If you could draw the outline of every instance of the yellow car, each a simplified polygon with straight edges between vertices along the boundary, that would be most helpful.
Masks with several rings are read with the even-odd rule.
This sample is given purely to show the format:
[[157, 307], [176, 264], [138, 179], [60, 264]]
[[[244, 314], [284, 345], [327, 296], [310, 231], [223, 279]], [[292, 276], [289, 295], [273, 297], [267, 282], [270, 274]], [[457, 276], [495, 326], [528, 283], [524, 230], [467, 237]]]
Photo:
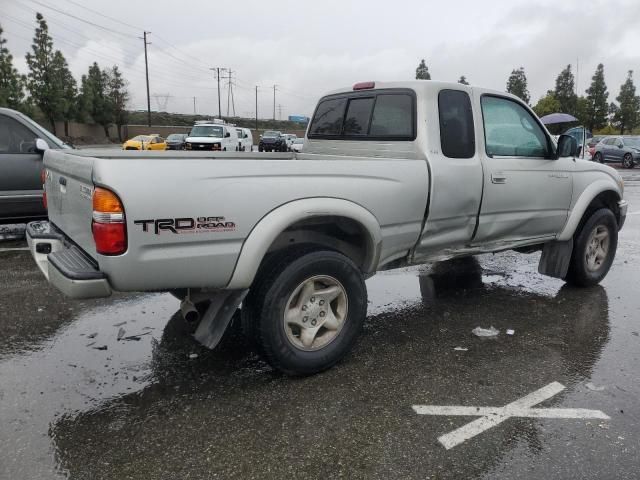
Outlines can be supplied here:
[[148, 135], [139, 135], [125, 142], [122, 147], [123, 150], [166, 150], [167, 148], [166, 140], [162, 137], [157, 134], [152, 134]]

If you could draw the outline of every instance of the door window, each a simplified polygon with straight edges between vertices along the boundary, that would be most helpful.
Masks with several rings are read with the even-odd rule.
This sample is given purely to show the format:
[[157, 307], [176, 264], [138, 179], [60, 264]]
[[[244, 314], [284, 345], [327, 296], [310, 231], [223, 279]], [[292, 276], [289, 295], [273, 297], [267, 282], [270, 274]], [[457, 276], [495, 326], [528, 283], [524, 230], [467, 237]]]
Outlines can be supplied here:
[[310, 134], [315, 135], [340, 135], [342, 129], [343, 119], [346, 102], [346, 98], [340, 98], [322, 101], [318, 106], [310, 129]]
[[15, 120], [4, 115], [0, 115], [0, 154], [24, 154], [35, 153], [35, 143], [36, 135], [30, 130]]
[[487, 156], [532, 157], [549, 158], [549, 145], [547, 137], [543, 130], [535, 119], [523, 106], [513, 100], [501, 97], [485, 95], [481, 100]]
[[439, 93], [438, 100], [440, 131], [441, 147], [442, 153], [449, 158], [470, 158], [474, 156], [475, 152], [475, 139], [471, 104], [469, 96], [466, 92], [457, 90], [443, 90]]

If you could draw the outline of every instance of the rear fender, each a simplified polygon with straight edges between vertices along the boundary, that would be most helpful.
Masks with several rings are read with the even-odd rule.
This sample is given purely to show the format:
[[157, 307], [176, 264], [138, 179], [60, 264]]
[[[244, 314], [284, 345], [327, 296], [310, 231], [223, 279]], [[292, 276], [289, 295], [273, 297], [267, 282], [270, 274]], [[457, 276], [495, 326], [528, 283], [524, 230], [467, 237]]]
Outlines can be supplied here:
[[250, 233], [243, 245], [232, 277], [226, 289], [244, 289], [250, 286], [264, 257], [276, 238], [288, 227], [299, 221], [315, 217], [333, 216], [346, 217], [359, 223], [367, 233], [367, 254], [363, 267], [364, 274], [375, 272], [379, 259], [382, 240], [381, 228], [375, 216], [363, 207], [347, 200], [331, 198], [312, 198], [290, 202], [275, 209], [262, 218]]

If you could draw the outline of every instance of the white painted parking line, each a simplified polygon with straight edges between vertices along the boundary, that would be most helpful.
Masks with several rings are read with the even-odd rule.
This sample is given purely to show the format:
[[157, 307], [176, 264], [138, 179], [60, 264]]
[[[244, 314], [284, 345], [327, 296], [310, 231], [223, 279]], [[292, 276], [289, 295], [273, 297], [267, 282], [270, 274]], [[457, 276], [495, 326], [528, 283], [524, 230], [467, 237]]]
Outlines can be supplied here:
[[566, 388], [558, 382], [553, 382], [548, 385], [502, 407], [443, 406], [421, 405], [414, 405], [413, 409], [417, 414], [424, 415], [459, 416], [477, 416], [481, 417], [447, 434], [441, 436], [437, 439], [446, 449], [450, 449], [512, 417], [534, 418], [583, 419], [591, 418], [607, 420], [609, 416], [599, 410], [594, 410], [575, 408], [530, 408], [535, 405], [554, 396]]
[[0, 248], [0, 252], [19, 251], [29, 251], [29, 247], [17, 247], [13, 248]]

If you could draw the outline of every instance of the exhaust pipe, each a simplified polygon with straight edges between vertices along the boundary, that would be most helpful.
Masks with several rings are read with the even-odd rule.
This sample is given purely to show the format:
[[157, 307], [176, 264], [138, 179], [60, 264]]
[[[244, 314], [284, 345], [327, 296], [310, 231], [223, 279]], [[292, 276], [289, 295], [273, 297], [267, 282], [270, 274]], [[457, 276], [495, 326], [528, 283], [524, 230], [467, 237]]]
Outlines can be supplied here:
[[187, 298], [185, 298], [180, 305], [181, 312], [185, 320], [189, 323], [197, 323], [200, 319], [200, 315], [194, 304]]

